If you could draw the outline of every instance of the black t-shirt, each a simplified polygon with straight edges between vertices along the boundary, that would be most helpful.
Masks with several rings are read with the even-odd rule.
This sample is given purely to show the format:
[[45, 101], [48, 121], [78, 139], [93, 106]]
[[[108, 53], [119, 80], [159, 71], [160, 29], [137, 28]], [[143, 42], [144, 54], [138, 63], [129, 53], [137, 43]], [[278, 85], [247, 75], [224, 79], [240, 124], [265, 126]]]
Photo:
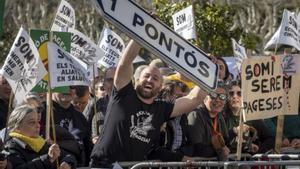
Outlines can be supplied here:
[[168, 120], [173, 109], [174, 104], [160, 100], [156, 100], [151, 104], [144, 104], [138, 97], [132, 83], [130, 83], [118, 91], [114, 88], [107, 108], [107, 112], [101, 137], [94, 146], [91, 157], [93, 160], [92, 166], [97, 167], [97, 164], [110, 164], [116, 161], [135, 161], [144, 160], [147, 153], [150, 149], [155, 139], [159, 138], [160, 128], [163, 123]]

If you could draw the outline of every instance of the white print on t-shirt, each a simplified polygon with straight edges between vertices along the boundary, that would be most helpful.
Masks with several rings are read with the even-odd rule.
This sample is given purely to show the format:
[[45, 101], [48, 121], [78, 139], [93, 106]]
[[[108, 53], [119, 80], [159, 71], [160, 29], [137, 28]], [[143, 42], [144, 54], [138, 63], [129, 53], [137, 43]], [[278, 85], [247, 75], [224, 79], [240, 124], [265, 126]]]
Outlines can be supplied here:
[[140, 111], [134, 115], [131, 115], [131, 119], [130, 136], [132, 138], [134, 138], [146, 143], [149, 143], [151, 139], [148, 137], [148, 133], [150, 130], [154, 130], [154, 128], [151, 123], [152, 119], [153, 119], [153, 115], [152, 115], [148, 112], [144, 111]]
[[79, 144], [83, 144], [82, 140], [79, 138], [80, 130], [74, 127], [73, 122], [72, 120], [65, 118], [66, 119], [62, 119], [60, 122], [60, 126], [64, 128], [73, 135], [75, 139]]

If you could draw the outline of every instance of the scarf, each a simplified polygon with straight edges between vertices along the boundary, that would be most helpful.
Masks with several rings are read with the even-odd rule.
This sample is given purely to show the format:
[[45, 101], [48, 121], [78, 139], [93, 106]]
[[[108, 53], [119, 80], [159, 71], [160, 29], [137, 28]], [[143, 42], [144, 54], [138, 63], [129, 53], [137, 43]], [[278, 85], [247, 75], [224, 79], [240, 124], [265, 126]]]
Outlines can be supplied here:
[[9, 136], [19, 139], [28, 145], [37, 153], [40, 151], [46, 142], [42, 137], [32, 138], [16, 132], [12, 132], [8, 134], [10, 135]]

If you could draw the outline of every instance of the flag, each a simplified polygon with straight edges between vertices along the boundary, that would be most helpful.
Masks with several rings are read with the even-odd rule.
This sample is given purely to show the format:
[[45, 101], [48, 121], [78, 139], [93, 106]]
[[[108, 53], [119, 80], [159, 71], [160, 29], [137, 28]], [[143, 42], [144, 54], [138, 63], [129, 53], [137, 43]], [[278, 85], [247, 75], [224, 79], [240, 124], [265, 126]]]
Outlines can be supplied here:
[[270, 48], [276, 48], [278, 45], [278, 47], [283, 44], [286, 45], [288, 45], [294, 47], [299, 51], [300, 51], [300, 32], [299, 34], [300, 29], [299, 24], [300, 26], [300, 16], [299, 14], [297, 15], [285, 9], [283, 15], [280, 27], [278, 29], [273, 36], [267, 43], [265, 46], [264, 50], [266, 50]]
[[50, 83], [52, 88], [56, 87], [65, 86], [69, 86], [80, 85], [89, 86], [90, 80], [89, 82], [87, 71], [87, 66], [85, 63], [74, 57], [52, 42], [48, 42], [47, 44], [48, 52], [48, 61], [49, 65], [48, 66], [50, 77]]
[[232, 38], [233, 51], [236, 61], [236, 67], [238, 70], [239, 72], [241, 69], [241, 65], [243, 60], [247, 58], [247, 56], [245, 48], [237, 43], [235, 40], [235, 39]]
[[25, 30], [21, 27], [16, 38], [6, 59], [1, 71], [13, 90], [17, 103], [21, 103], [23, 100], [25, 95], [45, 76], [47, 72], [41, 60], [37, 49], [35, 46], [33, 41]]
[[190, 6], [176, 13], [172, 16], [173, 20], [174, 29], [175, 31], [176, 32], [186, 39], [196, 39], [196, 28], [194, 19], [193, 8], [191, 4]]
[[67, 30], [72, 34], [71, 39], [71, 49], [70, 51], [71, 55], [79, 59], [87, 64], [92, 65], [93, 63], [97, 63], [100, 58], [104, 55], [104, 52], [88, 37], [76, 29], [71, 28]]
[[98, 44], [99, 44], [99, 46], [104, 52], [104, 57], [101, 58], [101, 60], [99, 60], [98, 65], [101, 65], [105, 67], [106, 68], [112, 67], [116, 67], [125, 48], [125, 45], [121, 37], [111, 30], [107, 28], [104, 28], [101, 34], [100, 40]]
[[52, 24], [51, 31], [67, 31], [69, 27], [70, 28], [75, 28], [75, 21], [76, 23], [75, 16], [75, 12], [73, 8], [67, 1], [63, 0], [61, 0], [61, 2], [59, 6], [54, 20]]

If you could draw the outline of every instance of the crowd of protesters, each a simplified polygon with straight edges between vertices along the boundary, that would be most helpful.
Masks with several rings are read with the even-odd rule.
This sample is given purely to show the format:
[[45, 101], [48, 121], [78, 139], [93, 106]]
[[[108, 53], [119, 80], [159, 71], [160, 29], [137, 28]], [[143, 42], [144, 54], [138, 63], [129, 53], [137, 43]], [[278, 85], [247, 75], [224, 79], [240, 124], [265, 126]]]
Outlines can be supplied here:
[[[50, 128], [55, 129], [55, 137], [51, 131], [50, 138], [46, 140], [46, 94], [30, 93], [24, 96], [24, 102], [20, 105], [14, 105], [10, 113], [9, 104], [11, 89], [5, 78], [0, 75], [0, 146], [1, 150], [0, 169], [11, 168], [56, 168], [67, 169], [88, 166], [96, 168], [111, 168], [119, 162], [128, 161], [158, 160], [165, 161], [186, 161], [191, 160], [195, 157], [216, 157], [221, 161], [227, 160], [230, 153], [236, 153], [237, 141], [237, 135], [240, 129], [239, 125], [242, 103], [241, 81], [231, 79], [227, 64], [221, 57], [210, 56], [212, 61], [219, 65], [219, 78], [216, 90], [208, 93], [200, 88], [179, 72], [176, 72], [160, 60], [154, 60], [148, 65], [142, 65], [134, 69], [132, 63], [141, 48], [135, 41], [130, 41], [117, 67], [107, 68], [95, 81], [95, 88], [84, 86], [71, 86], [67, 92], [61, 93], [56, 92], [52, 94], [54, 121]], [[273, 149], [275, 143], [274, 119], [267, 120], [256, 120], [245, 123], [243, 127], [243, 137], [242, 152], [251, 154], [265, 153]], [[284, 130], [283, 146], [300, 147], [299, 116], [294, 114], [293, 120], [285, 119], [293, 122], [285, 122]]]

